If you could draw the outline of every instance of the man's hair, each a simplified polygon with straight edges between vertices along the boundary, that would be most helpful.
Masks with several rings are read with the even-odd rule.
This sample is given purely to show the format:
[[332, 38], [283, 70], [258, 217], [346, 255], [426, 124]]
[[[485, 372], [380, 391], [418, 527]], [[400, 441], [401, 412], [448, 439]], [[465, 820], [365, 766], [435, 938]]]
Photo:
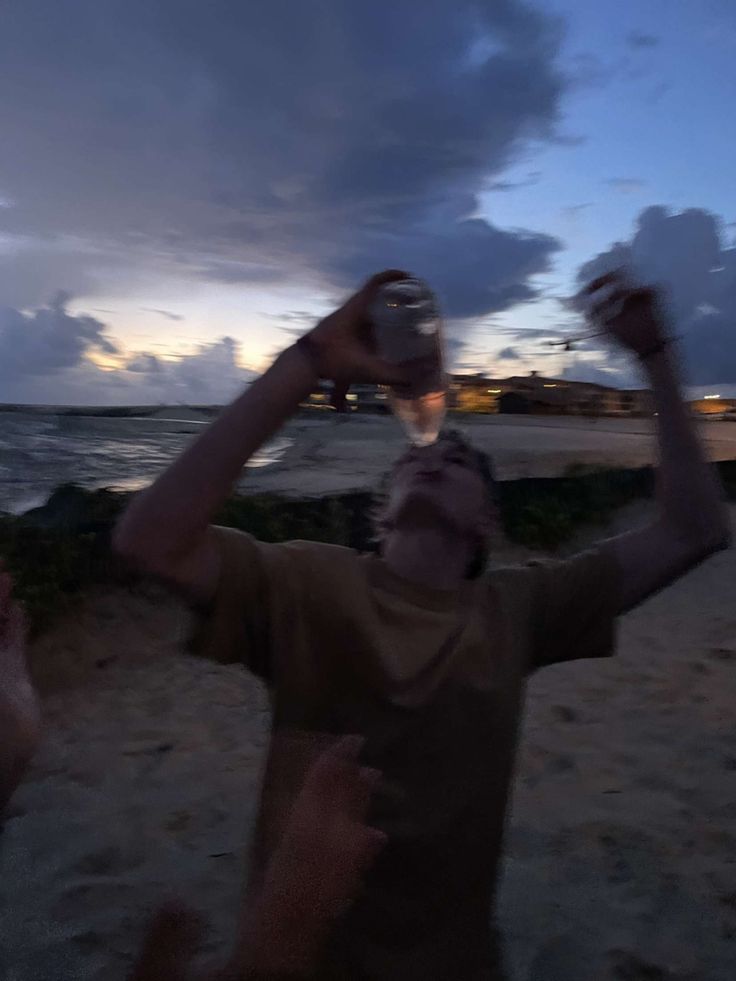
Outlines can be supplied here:
[[[452, 443], [457, 447], [469, 453], [476, 469], [483, 481], [487, 492], [489, 512], [495, 516], [498, 503], [498, 490], [490, 456], [472, 445], [458, 430], [443, 430], [439, 437], [439, 441]], [[378, 545], [379, 549], [387, 533], [393, 528], [386, 520], [390, 489], [394, 478], [406, 461], [411, 451], [410, 447], [396, 460], [390, 470], [384, 475], [374, 496], [371, 516], [374, 528], [374, 539]], [[467, 572], [467, 578], [476, 578], [484, 569], [488, 556], [488, 547], [484, 543], [478, 549], [471, 562]]]

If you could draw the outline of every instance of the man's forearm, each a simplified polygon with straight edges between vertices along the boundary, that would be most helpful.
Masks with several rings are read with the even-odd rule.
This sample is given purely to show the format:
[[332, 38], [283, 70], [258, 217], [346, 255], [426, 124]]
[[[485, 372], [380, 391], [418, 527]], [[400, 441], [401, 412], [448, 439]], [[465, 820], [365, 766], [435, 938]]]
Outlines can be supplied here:
[[154, 555], [158, 558], [174, 558], [185, 554], [203, 535], [214, 514], [226, 500], [245, 463], [280, 427], [292, 414], [318, 380], [308, 357], [296, 346], [292, 346], [279, 356], [272, 366], [226, 409], [195, 443], [186, 450], [150, 487], [135, 498], [119, 523], [115, 533], [115, 543], [122, 552]]
[[689, 411], [681, 395], [675, 369], [667, 349], [646, 359], [645, 363], [653, 391], [657, 415], [660, 458], [658, 496], [662, 510], [662, 519], [681, 536], [698, 545], [717, 547], [727, 543], [729, 536], [729, 525], [722, 487], [714, 467], [709, 463]]

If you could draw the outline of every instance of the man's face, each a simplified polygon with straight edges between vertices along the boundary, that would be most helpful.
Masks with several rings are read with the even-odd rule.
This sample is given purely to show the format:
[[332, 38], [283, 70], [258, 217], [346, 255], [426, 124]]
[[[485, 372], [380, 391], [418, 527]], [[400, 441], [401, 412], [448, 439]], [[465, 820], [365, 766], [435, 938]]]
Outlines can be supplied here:
[[468, 538], [476, 538], [488, 531], [490, 506], [487, 487], [479, 471], [475, 454], [472, 450], [457, 444], [451, 439], [441, 439], [433, 445], [410, 450], [394, 474], [388, 496], [387, 521], [394, 528], [442, 526]]

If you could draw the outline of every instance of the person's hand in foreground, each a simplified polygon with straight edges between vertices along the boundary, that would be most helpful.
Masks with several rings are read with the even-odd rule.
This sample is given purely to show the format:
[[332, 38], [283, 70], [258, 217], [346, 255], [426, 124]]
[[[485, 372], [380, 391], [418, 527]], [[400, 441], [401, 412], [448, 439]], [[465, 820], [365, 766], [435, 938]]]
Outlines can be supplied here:
[[716, 470], [710, 466], [688, 408], [680, 391], [675, 362], [671, 354], [671, 337], [667, 337], [666, 320], [658, 292], [650, 287], [630, 287], [620, 273], [612, 273], [594, 280], [585, 291], [594, 303], [588, 315], [592, 321], [636, 355], [649, 383], [653, 396], [659, 447], [657, 510], [653, 521], [643, 528], [619, 535], [609, 543], [621, 572], [622, 588], [617, 600], [617, 612], [623, 613], [633, 608], [653, 593], [671, 583], [714, 553], [729, 546], [731, 538], [729, 515], [725, 505], [725, 495]]
[[[280, 843], [267, 868], [262, 891], [242, 913], [240, 939], [226, 969], [205, 974], [212, 981], [239, 981], [250, 978], [309, 977], [313, 972], [336, 919], [346, 911], [359, 890], [363, 876], [387, 841], [383, 833], [365, 824], [368, 805], [380, 773], [360, 766], [356, 760], [364, 742], [361, 737], [347, 736], [321, 754], [306, 775], [305, 782], [296, 799]], [[131, 981], [190, 981], [190, 967], [202, 929], [196, 914], [181, 905], [164, 906], [154, 917]]]
[[667, 340], [664, 316], [657, 291], [650, 286], [632, 287], [627, 285], [621, 272], [613, 272], [595, 279], [587, 286], [585, 293], [594, 300], [589, 313], [590, 320], [601, 324], [610, 335], [640, 358], [646, 359], [665, 347]]
[[26, 657], [26, 625], [22, 609], [12, 598], [12, 581], [0, 559], [0, 812], [4, 808], [24, 774], [40, 740], [40, 711], [38, 699], [30, 678]]

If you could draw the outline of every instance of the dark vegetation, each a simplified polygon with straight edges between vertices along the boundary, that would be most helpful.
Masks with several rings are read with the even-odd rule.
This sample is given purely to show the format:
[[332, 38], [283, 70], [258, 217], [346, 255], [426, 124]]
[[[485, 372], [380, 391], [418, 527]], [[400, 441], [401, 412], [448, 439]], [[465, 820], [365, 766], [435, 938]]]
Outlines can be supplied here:
[[[20, 516], [0, 515], [0, 555], [14, 577], [18, 594], [25, 604], [35, 631], [43, 630], [85, 588], [97, 582], [132, 582], [132, 576], [110, 557], [109, 534], [129, 496], [104, 490], [88, 491], [71, 484], [57, 488], [47, 504]], [[616, 509], [636, 499], [650, 497], [655, 489], [653, 469], [584, 471], [573, 467], [564, 477], [503, 482], [499, 485], [501, 520], [510, 541], [551, 552], [565, 543], [580, 526], [603, 524]], [[240, 528], [267, 542], [301, 538], [344, 545], [363, 550], [373, 549], [370, 493], [353, 493], [298, 501], [270, 494], [230, 498], [216, 519], [218, 523]], [[736, 500], [736, 460], [718, 465], [730, 499]]]

